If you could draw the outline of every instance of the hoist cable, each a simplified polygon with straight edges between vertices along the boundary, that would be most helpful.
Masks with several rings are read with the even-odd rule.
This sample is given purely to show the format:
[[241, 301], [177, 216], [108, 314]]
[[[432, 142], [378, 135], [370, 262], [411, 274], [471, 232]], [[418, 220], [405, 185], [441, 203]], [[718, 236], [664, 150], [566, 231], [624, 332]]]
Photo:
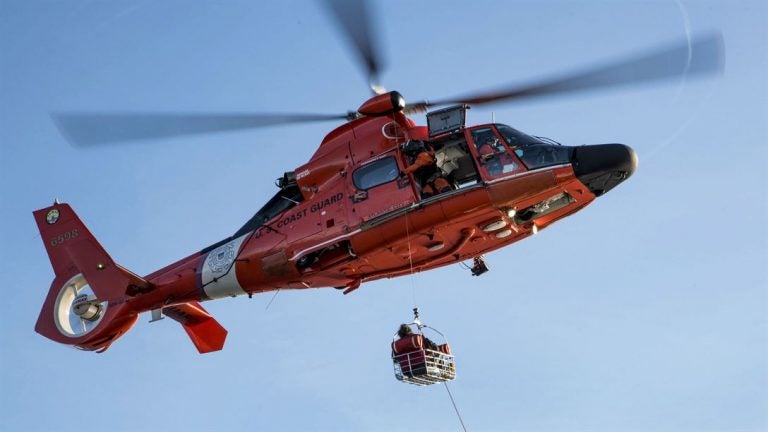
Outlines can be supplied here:
[[408, 248], [408, 257], [409, 261], [410, 271], [409, 277], [412, 290], [412, 295], [414, 308], [418, 307], [417, 306], [416, 297], [416, 290], [415, 285], [413, 281], [413, 265], [411, 243], [409, 229], [408, 212], [406, 211], [405, 215], [406, 233]]
[[275, 293], [272, 297], [269, 302], [266, 306], [265, 308], [265, 312], [267, 311], [281, 290], [279, 287], [275, 292]]
[[[404, 214], [405, 216], [405, 221], [406, 233], [408, 248], [408, 255], [410, 271], [414, 307], [416, 307], [415, 290], [415, 286], [412, 279], [413, 273], [413, 264], [411, 243], [410, 236], [409, 224], [408, 213], [407, 207]], [[396, 125], [397, 119], [393, 113], [392, 118], [393, 121]], [[398, 148], [400, 145], [398, 142]]]
[[444, 385], [447, 391], [453, 406], [458, 418], [464, 432], [467, 432], [467, 430], [459, 411], [451, 392], [448, 386], [447, 382], [443, 382]]

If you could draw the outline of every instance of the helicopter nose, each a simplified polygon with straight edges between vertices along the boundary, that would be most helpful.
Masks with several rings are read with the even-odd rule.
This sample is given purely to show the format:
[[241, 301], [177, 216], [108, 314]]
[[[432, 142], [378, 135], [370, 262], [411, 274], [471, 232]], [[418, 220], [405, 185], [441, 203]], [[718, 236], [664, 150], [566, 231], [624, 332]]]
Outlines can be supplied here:
[[637, 168], [638, 158], [634, 150], [629, 146], [622, 144], [600, 144], [575, 147], [571, 157], [573, 167], [576, 177], [597, 196], [601, 196], [631, 176]]

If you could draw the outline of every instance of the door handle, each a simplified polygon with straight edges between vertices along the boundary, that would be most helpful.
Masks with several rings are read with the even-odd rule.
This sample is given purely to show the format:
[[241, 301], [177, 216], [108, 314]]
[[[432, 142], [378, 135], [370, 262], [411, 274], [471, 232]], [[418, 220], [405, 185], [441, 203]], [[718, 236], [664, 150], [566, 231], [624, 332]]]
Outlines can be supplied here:
[[358, 191], [351, 197], [354, 204], [355, 203], [368, 199], [368, 192], [366, 191]]

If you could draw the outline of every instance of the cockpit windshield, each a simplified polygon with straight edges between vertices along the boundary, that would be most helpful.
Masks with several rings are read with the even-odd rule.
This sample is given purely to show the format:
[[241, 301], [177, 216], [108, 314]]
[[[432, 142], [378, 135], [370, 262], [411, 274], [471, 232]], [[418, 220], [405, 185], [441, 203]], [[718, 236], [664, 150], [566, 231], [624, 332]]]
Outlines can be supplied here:
[[570, 162], [570, 151], [568, 147], [562, 146], [550, 140], [534, 137], [521, 132], [509, 126], [501, 124], [496, 124], [496, 127], [505, 142], [515, 153], [526, 166], [530, 170], [548, 166], [561, 164]]
[[497, 129], [507, 143], [509, 147], [513, 148], [517, 147], [535, 145], [545, 144], [543, 141], [535, 137], [530, 136], [507, 125], [501, 124], [496, 124]]

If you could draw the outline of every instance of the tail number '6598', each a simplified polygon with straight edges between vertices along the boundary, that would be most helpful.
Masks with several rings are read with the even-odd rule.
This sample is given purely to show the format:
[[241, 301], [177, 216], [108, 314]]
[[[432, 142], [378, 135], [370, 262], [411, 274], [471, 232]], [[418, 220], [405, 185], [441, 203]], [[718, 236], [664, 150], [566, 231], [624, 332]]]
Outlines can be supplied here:
[[59, 236], [54, 237], [50, 240], [50, 244], [55, 247], [62, 244], [67, 241], [78, 237], [79, 234], [78, 229], [73, 229], [64, 233], [57, 235]]

